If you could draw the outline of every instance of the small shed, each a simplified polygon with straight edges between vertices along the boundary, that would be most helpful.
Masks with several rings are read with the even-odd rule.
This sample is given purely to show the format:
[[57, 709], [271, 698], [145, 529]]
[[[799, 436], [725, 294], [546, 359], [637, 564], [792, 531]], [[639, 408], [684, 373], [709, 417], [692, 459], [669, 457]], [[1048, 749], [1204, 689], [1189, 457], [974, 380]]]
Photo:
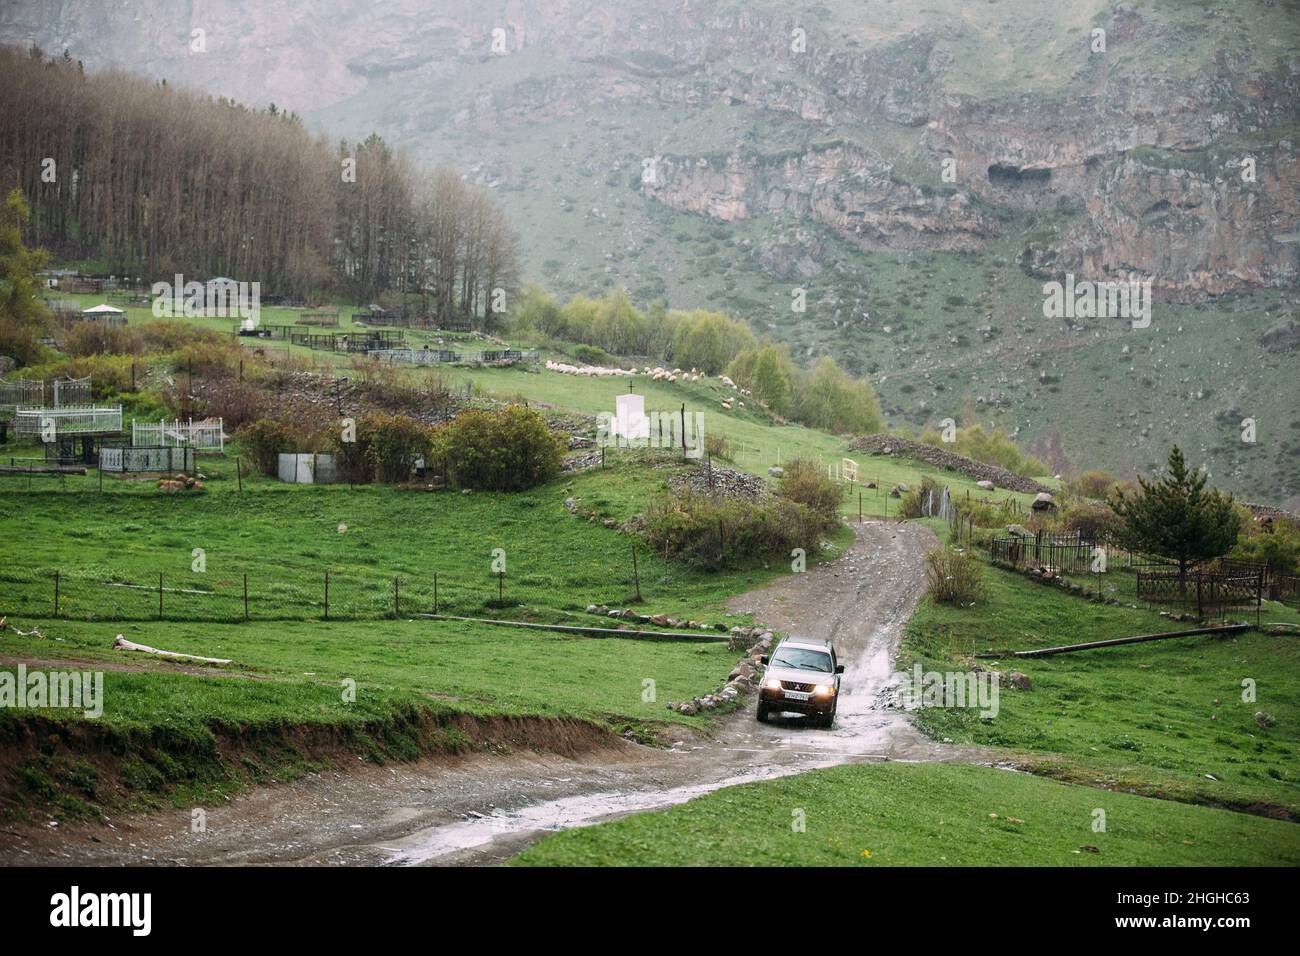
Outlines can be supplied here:
[[102, 304], [84, 310], [80, 313], [83, 320], [98, 321], [110, 327], [118, 327], [126, 325], [126, 318], [124, 310], [106, 304]]

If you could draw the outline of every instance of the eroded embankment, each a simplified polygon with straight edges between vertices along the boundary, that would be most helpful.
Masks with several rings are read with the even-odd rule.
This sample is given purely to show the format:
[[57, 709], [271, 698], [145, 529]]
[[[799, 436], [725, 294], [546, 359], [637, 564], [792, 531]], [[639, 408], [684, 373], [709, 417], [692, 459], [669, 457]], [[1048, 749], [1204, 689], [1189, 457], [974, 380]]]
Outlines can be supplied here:
[[291, 778], [310, 770], [354, 764], [357, 759], [377, 763], [476, 753], [537, 752], [569, 757], [626, 746], [613, 732], [590, 721], [567, 717], [480, 715], [413, 704], [382, 718], [342, 723], [302, 722], [226, 723], [126, 726], [72, 719], [58, 720], [35, 714], [0, 715], [0, 819], [9, 824], [46, 824], [55, 810], [63, 817], [95, 820], [110, 812], [151, 810], [206, 792], [227, 795], [253, 784]]

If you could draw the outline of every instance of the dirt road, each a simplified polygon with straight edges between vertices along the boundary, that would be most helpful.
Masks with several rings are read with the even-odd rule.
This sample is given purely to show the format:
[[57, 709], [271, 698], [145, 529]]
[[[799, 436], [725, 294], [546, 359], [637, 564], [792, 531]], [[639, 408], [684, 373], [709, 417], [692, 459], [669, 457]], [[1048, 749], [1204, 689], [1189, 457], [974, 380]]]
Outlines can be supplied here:
[[856, 527], [856, 542], [841, 558], [732, 600], [733, 611], [752, 612], [762, 624], [789, 633], [833, 639], [846, 668], [836, 724], [831, 730], [811, 729], [793, 715], [760, 725], [754, 718], [752, 701], [723, 720], [708, 739], [686, 733], [669, 751], [618, 743], [575, 760], [535, 754], [430, 761], [378, 768], [359, 761], [355, 770], [315, 774], [288, 784], [258, 788], [225, 806], [206, 808], [206, 830], [194, 834], [189, 811], [157, 814], [104, 827], [77, 827], [45, 840], [10, 846], [2, 855], [16, 863], [145, 864], [324, 864], [420, 865], [489, 864], [507, 859], [548, 832], [678, 803], [714, 789], [840, 763], [880, 760], [966, 759], [969, 754], [933, 743], [914, 730], [901, 712], [880, 707], [903, 626], [923, 591], [922, 556], [936, 543], [930, 531], [920, 525], [870, 522]]

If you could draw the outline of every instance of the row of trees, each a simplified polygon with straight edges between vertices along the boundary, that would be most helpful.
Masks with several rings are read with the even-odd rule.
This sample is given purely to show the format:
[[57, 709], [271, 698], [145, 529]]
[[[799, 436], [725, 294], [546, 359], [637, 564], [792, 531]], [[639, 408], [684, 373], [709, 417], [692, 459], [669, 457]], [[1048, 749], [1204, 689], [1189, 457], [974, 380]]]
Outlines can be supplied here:
[[298, 117], [275, 109], [257, 110], [120, 73], [88, 75], [70, 58], [47, 60], [39, 49], [0, 48], [0, 117], [0, 186], [20, 188], [33, 208], [27, 239], [62, 256], [102, 260], [113, 273], [158, 278], [180, 272], [200, 279], [220, 275], [262, 283], [262, 293], [306, 298], [328, 289], [365, 304], [385, 293], [419, 296], [425, 309], [441, 317], [483, 318], [490, 311], [493, 289], [513, 289], [518, 271], [518, 239], [495, 201], [445, 168], [423, 175], [376, 135], [353, 147], [310, 134]]
[[869, 382], [851, 377], [829, 357], [823, 357], [808, 371], [798, 369], [785, 346], [758, 341], [745, 323], [721, 313], [706, 310], [676, 311], [656, 301], [643, 311], [635, 306], [620, 288], [598, 299], [577, 295], [564, 305], [536, 285], [527, 287], [513, 313], [517, 332], [539, 335], [557, 342], [579, 342], [600, 351], [589, 358], [599, 361], [602, 354], [641, 358], [715, 375], [724, 372], [776, 415], [834, 432], [872, 433], [885, 428], [879, 402]]
[[536, 334], [555, 341], [580, 343], [613, 355], [638, 357], [713, 374], [721, 373], [740, 351], [756, 343], [746, 323], [709, 310], [682, 311], [669, 309], [661, 302], [654, 302], [644, 311], [636, 307], [620, 288], [599, 299], [578, 295], [564, 305], [537, 285], [527, 287], [513, 315], [518, 332]]

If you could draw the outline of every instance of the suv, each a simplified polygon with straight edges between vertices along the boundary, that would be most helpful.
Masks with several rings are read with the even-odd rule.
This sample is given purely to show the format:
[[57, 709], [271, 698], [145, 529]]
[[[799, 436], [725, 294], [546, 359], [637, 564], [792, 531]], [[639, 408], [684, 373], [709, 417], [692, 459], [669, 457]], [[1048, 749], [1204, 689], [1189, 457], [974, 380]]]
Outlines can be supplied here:
[[791, 637], [782, 641], [771, 655], [762, 657], [761, 661], [767, 668], [759, 693], [757, 720], [765, 722], [770, 714], [791, 711], [807, 715], [824, 727], [831, 727], [835, 718], [840, 687], [840, 677], [845, 667], [838, 663], [833, 645], [828, 642]]

